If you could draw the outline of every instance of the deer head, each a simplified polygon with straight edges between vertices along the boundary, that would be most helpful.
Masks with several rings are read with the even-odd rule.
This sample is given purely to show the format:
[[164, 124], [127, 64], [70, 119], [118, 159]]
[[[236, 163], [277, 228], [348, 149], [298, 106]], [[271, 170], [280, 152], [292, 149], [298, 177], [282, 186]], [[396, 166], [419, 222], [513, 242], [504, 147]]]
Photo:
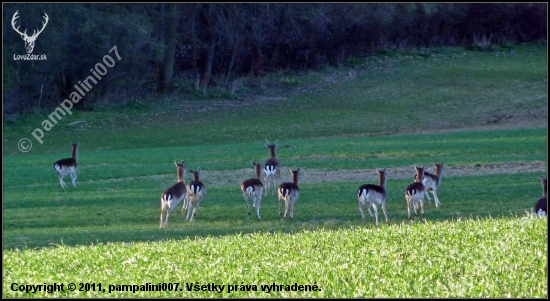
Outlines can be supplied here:
[[16, 25], [16, 19], [19, 18], [18, 13], [18, 11], [16, 11], [12, 18], [11, 23], [12, 26], [15, 31], [20, 34], [25, 43], [25, 47], [28, 54], [32, 53], [34, 48], [35, 42], [38, 36], [45, 28], [47, 24], [49, 19], [48, 15], [45, 12], [43, 18], [45, 18], [45, 22], [42, 22], [43, 26], [39, 31], [33, 30], [33, 34], [29, 37], [26, 33], [26, 29], [24, 32], [19, 31], [19, 26], [15, 27]]

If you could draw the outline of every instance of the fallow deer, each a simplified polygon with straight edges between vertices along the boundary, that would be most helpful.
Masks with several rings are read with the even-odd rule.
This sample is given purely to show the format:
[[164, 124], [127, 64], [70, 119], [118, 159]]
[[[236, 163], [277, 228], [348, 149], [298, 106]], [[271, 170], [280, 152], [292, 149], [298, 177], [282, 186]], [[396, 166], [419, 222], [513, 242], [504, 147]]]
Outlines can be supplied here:
[[258, 219], [261, 219], [259, 211], [260, 209], [260, 204], [264, 188], [262, 183], [260, 179], [261, 177], [261, 170], [262, 162], [257, 163], [250, 161], [255, 168], [255, 178], [248, 179], [243, 181], [241, 185], [241, 189], [243, 193], [243, 196], [248, 215], [250, 215], [250, 211], [248, 202], [248, 198], [252, 197], [253, 201], [253, 209], [256, 213]]
[[[376, 169], [379, 176], [379, 185], [367, 184], [360, 186], [357, 192], [358, 196], [359, 204], [359, 209], [361, 213], [362, 219], [365, 222], [365, 216], [362, 208], [365, 204], [372, 219], [375, 217], [376, 225], [378, 225], [378, 214], [377, 205], [381, 205], [387, 224], [389, 224], [386, 208], [386, 170], [385, 168], [382, 170]], [[376, 216], [373, 216], [370, 207], [372, 206]]]
[[422, 182], [426, 189], [425, 195], [427, 199], [431, 201], [429, 196], [428, 191], [431, 191], [434, 197], [436, 209], [440, 206], [440, 202], [437, 195], [437, 191], [441, 183], [442, 178], [444, 170], [443, 162], [439, 163], [441, 164], [434, 163], [435, 171], [435, 175], [425, 171], [424, 174], [424, 179]]
[[64, 189], [67, 186], [63, 180], [64, 177], [68, 174], [70, 174], [72, 183], [75, 188], [76, 186], [75, 182], [77, 178], [77, 156], [79, 143], [71, 143], [72, 147], [72, 157], [63, 159], [56, 161], [53, 165], [54, 170], [57, 172], [61, 187]]
[[270, 158], [265, 162], [264, 171], [264, 180], [266, 187], [264, 194], [265, 195], [267, 194], [267, 190], [272, 190], [272, 195], [276, 189], [275, 182], [275, 178], [280, 178], [280, 164], [278, 159], [276, 156], [276, 148], [278, 147], [277, 143], [278, 139], [274, 144], [271, 144], [266, 140], [267, 143], [266, 146], [270, 151]]
[[[299, 174], [300, 168], [294, 170], [290, 169], [292, 177], [292, 182], [285, 182], [280, 185], [278, 189], [279, 213], [283, 220], [283, 222], [286, 218], [287, 213], [290, 213], [290, 219], [292, 222], [293, 218], [294, 206], [299, 196], [298, 178]], [[281, 210], [281, 200], [285, 200], [285, 210], [284, 217]]]
[[193, 179], [187, 187], [187, 215], [186, 220], [192, 221], [195, 216], [196, 218], [196, 213], [197, 209], [201, 202], [204, 198], [206, 194], [206, 187], [200, 180], [200, 174], [201, 170], [200, 167], [195, 171], [189, 170], [193, 175]]
[[538, 215], [539, 216], [543, 216], [547, 215], [547, 179], [546, 179], [541, 176], [540, 177], [540, 178], [543, 190], [543, 194], [542, 196], [537, 202], [534, 208], [534, 214]]
[[424, 210], [423, 208], [424, 196], [426, 192], [426, 189], [422, 182], [424, 178], [424, 167], [419, 167], [415, 166], [416, 172], [417, 172], [416, 177], [416, 182], [409, 185], [406, 189], [405, 197], [407, 202], [408, 216], [410, 220], [410, 208], [412, 203], [416, 217], [418, 213], [418, 205], [420, 205], [422, 217], [424, 217]]
[[185, 168], [185, 164], [183, 160], [178, 164], [174, 159], [174, 163], [177, 168], [178, 182], [169, 188], [162, 194], [161, 199], [161, 207], [160, 224], [160, 228], [166, 228], [168, 223], [169, 216], [175, 208], [181, 201], [186, 199], [186, 187], [184, 183], [184, 177], [186, 172]]

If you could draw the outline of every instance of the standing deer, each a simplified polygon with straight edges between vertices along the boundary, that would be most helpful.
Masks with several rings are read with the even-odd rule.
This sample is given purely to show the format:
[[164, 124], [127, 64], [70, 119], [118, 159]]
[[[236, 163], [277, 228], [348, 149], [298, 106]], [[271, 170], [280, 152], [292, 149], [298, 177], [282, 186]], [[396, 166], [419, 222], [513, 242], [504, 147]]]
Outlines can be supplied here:
[[45, 12], [43, 17], [46, 21], [41, 23], [43, 24], [42, 30], [41, 28], [37, 33], [36, 30], [33, 30], [33, 34], [29, 37], [26, 33], [27, 29], [23, 32], [19, 31], [19, 26], [15, 27], [16, 25], [16, 19], [19, 18], [18, 13], [18, 11], [16, 11], [13, 16], [11, 22], [11, 24], [14, 30], [19, 34], [20, 34], [25, 43], [25, 47], [28, 54], [32, 53], [35, 45], [35, 42], [40, 33], [44, 30], [48, 22], [49, 18], [47, 14]]
[[534, 213], [539, 216], [543, 216], [547, 215], [547, 179], [546, 179], [541, 176], [540, 177], [540, 178], [543, 190], [543, 194], [542, 196], [537, 202], [534, 208]]
[[75, 182], [77, 178], [77, 155], [79, 143], [71, 143], [72, 147], [72, 157], [63, 159], [56, 161], [53, 165], [54, 170], [57, 172], [61, 187], [64, 189], [67, 186], [63, 180], [64, 177], [68, 174], [70, 174], [72, 183], [75, 188], [76, 186]]
[[185, 168], [185, 164], [183, 160], [178, 164], [174, 159], [174, 163], [177, 168], [178, 182], [169, 188], [162, 194], [161, 199], [161, 207], [160, 224], [160, 228], [166, 228], [168, 223], [169, 216], [175, 208], [181, 201], [186, 199], [186, 187], [184, 183], [184, 177], [186, 172]]
[[273, 195], [276, 188], [275, 183], [275, 178], [280, 178], [280, 165], [279, 161], [276, 156], [277, 140], [274, 144], [270, 144], [266, 138], [266, 146], [270, 151], [270, 158], [265, 162], [264, 171], [264, 182], [266, 183], [266, 187], [264, 195], [266, 195], [268, 190], [272, 190]]
[[433, 195], [435, 200], [435, 205], [437, 209], [440, 204], [437, 194], [437, 190], [440, 186], [444, 170], [443, 162], [439, 163], [441, 164], [434, 163], [435, 169], [435, 175], [425, 171], [424, 174], [424, 179], [422, 182], [426, 189], [425, 195], [427, 199], [431, 201], [431, 200], [427, 191], [431, 191]]
[[[193, 175], [193, 179], [187, 187], [187, 204], [186, 202], [187, 215], [186, 220], [192, 221], [195, 216], [196, 218], [196, 213], [197, 209], [201, 202], [204, 198], [206, 193], [206, 188], [204, 184], [199, 180], [201, 170], [200, 167], [195, 171], [189, 170]], [[183, 207], [182, 210], [183, 213]]]
[[[292, 182], [285, 182], [280, 185], [278, 189], [278, 196], [280, 216], [283, 216], [282, 218], [283, 222], [286, 218], [286, 214], [290, 211], [290, 219], [292, 222], [293, 218], [294, 206], [299, 196], [298, 177], [300, 168], [294, 170], [290, 169], [292, 177]], [[285, 211], [284, 216], [281, 210], [281, 200], [285, 200]]]
[[387, 224], [389, 224], [386, 208], [386, 170], [385, 168], [382, 170], [376, 169], [379, 176], [379, 185], [367, 184], [360, 186], [357, 192], [358, 196], [359, 204], [359, 209], [361, 213], [362, 219], [365, 222], [365, 216], [362, 208], [365, 204], [371, 217], [371, 219], [374, 218], [370, 208], [372, 206], [375, 213], [376, 226], [378, 223], [378, 216], [377, 205], [381, 205]]
[[425, 186], [422, 183], [424, 176], [424, 167], [419, 167], [415, 166], [416, 172], [417, 172], [416, 177], [416, 182], [409, 185], [406, 189], [405, 197], [407, 202], [408, 216], [410, 220], [410, 207], [412, 203], [415, 214], [416, 217], [418, 213], [418, 204], [420, 204], [421, 212], [423, 218], [424, 216], [424, 210], [423, 208], [424, 196], [426, 192]]
[[248, 215], [250, 215], [250, 211], [248, 203], [248, 199], [250, 196], [253, 200], [253, 209], [256, 212], [258, 219], [261, 219], [259, 211], [260, 209], [260, 204], [264, 188], [262, 183], [260, 179], [261, 177], [261, 170], [262, 162], [257, 163], [250, 161], [255, 168], [255, 178], [248, 179], [243, 181], [241, 185], [241, 189], [243, 193], [243, 196]]

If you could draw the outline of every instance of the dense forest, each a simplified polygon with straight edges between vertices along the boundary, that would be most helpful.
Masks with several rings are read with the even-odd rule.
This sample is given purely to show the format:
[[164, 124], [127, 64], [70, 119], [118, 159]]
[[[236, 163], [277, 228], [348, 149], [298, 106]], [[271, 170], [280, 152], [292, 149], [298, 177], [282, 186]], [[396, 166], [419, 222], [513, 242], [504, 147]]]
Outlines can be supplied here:
[[32, 4], [8, 3], [3, 5], [4, 39], [3, 99], [4, 115], [25, 113], [37, 109], [56, 107], [92, 75], [98, 80], [88, 86], [85, 97], [74, 104], [77, 109], [93, 109], [94, 105], [108, 98], [110, 102], [122, 102], [155, 94], [184, 93], [191, 90], [204, 93], [210, 89], [222, 89], [234, 93], [236, 80], [246, 76], [262, 76], [271, 72], [304, 70], [326, 66], [339, 66], [345, 59], [372, 55], [384, 50], [406, 50], [450, 46], [468, 47], [546, 41], [547, 33], [547, 3], [481, 4], [476, 3], [414, 4], [382, 3], [374, 4], [364, 3], [342, 4], [259, 3], [119, 4]]

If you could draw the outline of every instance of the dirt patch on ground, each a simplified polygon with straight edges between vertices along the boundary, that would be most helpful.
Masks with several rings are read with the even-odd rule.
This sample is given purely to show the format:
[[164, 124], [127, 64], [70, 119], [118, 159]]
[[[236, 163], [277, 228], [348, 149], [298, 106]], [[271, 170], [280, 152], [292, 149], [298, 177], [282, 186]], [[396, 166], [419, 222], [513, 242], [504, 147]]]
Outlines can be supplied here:
[[[540, 172], [542, 176], [547, 173], [547, 162], [535, 161], [530, 163], [498, 163], [446, 166], [444, 172], [444, 177], [469, 176], [499, 174], [508, 174], [534, 172]], [[378, 181], [378, 177], [375, 169], [337, 170], [307, 169], [301, 169], [300, 183], [340, 182], [357, 181], [374, 183]], [[254, 172], [251, 168], [233, 171], [205, 171], [203, 176], [204, 178], [203, 182], [207, 183], [212, 186], [235, 185], [239, 185], [246, 178], [246, 174], [252, 176]], [[387, 171], [388, 178], [395, 179], [412, 179], [415, 174], [414, 166], [388, 168]], [[425, 166], [428, 172], [435, 173], [434, 166]], [[290, 180], [290, 176], [277, 180], [278, 183], [285, 181]], [[282, 166], [282, 170], [287, 170], [288, 168]]]

